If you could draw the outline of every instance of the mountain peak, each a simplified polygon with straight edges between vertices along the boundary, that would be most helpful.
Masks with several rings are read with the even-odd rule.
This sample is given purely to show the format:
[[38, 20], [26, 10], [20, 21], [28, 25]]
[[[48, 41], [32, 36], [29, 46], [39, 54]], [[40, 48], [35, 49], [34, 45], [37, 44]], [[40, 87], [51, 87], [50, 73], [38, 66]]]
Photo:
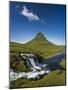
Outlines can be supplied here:
[[29, 44], [36, 45], [34, 44], [39, 45], [45, 45], [46, 43], [50, 43], [49, 42], [42, 32], [38, 32], [34, 38], [26, 44]]
[[41, 36], [44, 37], [43, 33], [42, 32], [38, 32], [36, 36], [40, 36], [41, 38]]
[[37, 33], [35, 38], [38, 39], [46, 39], [46, 37], [44, 36], [42, 32], [39, 32]]
[[33, 45], [34, 46], [35, 45], [40, 46], [53, 45], [51, 42], [49, 42], [42, 32], [38, 32], [34, 38], [30, 41], [27, 43], [25, 44]]

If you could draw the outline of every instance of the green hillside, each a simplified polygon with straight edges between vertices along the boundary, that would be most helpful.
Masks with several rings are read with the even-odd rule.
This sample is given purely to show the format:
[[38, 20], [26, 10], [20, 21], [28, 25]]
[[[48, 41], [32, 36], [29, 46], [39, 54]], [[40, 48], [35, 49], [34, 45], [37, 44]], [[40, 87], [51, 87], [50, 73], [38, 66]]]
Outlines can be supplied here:
[[28, 88], [39, 87], [52, 86], [61, 86], [65, 85], [66, 81], [65, 83], [65, 71], [60, 72], [62, 71], [58, 70], [55, 70], [57, 71], [52, 71], [50, 74], [46, 75], [42, 78], [38, 80], [27, 80], [23, 78], [18, 79], [14, 81], [11, 81], [10, 84], [11, 84], [10, 88]]
[[38, 33], [37, 34], [31, 41], [30, 41], [25, 44], [21, 44], [14, 42], [10, 42], [10, 52], [13, 53], [18, 53], [19, 51], [23, 53], [25, 52], [26, 53], [31, 53], [32, 52], [40, 54], [42, 56], [49, 56], [57, 53], [64, 52], [65, 51], [64, 46], [62, 46], [56, 45], [49, 41], [48, 41], [46, 37], [44, 37], [44, 35], [40, 32]]

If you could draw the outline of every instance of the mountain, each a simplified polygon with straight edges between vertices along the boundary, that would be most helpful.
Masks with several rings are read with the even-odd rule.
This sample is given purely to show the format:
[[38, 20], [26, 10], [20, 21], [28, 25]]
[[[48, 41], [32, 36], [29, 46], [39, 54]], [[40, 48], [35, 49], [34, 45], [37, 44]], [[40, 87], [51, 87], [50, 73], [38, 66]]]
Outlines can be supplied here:
[[25, 44], [21, 44], [13, 42], [10, 43], [10, 47], [11, 49], [9, 50], [16, 53], [20, 51], [23, 53], [26, 52], [24, 53], [28, 53], [31, 52], [29, 53], [33, 52], [38, 53], [43, 56], [48, 56], [52, 55], [56, 53], [64, 52], [65, 51], [64, 46], [62, 46], [56, 45], [49, 41], [48, 41], [46, 37], [44, 37], [44, 35], [40, 32], [38, 32], [34, 38]]
[[39, 47], [41, 44], [41, 46], [46, 45], [47, 47], [48, 43], [50, 45], [54, 45], [54, 44], [48, 41], [46, 37], [44, 37], [44, 35], [40, 32], [38, 32], [34, 38], [30, 41], [25, 44], [36, 45]]

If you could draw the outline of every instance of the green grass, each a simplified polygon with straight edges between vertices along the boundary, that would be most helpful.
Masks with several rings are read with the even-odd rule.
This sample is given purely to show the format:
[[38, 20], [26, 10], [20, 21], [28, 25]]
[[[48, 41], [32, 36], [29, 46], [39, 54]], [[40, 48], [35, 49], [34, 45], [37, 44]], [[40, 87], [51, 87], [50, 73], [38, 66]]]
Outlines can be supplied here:
[[20, 52], [25, 53], [33, 53], [31, 52], [37, 53], [44, 57], [46, 56], [47, 57], [53, 55], [57, 53], [65, 52], [65, 47], [64, 46], [56, 45], [49, 41], [48, 41], [46, 37], [44, 37], [44, 36], [40, 31], [34, 38], [25, 44], [21, 44], [14, 42], [10, 42], [10, 52], [12, 53], [16, 53]]
[[53, 70], [50, 74], [46, 75], [42, 78], [38, 80], [28, 80], [21, 78], [14, 81], [11, 81], [10, 85], [12, 86], [9, 88], [23, 88], [26, 87], [24, 88], [37, 87], [41, 87], [50, 86], [54, 86], [61, 85], [59, 86], [64, 85], [65, 85], [65, 71], [62, 71], [62, 72], [58, 70], [54, 71]]
[[30, 44], [25, 44], [25, 45], [11, 42], [10, 45], [10, 52], [13, 53], [19, 53], [17, 52], [26, 53], [34, 53], [32, 52], [40, 54], [41, 56], [46, 57], [59, 53], [65, 52], [65, 50], [63, 46], [47, 45], [45, 43], [44, 45], [40, 45], [40, 41], [38, 44], [32, 44], [34, 43]]
[[[30, 80], [24, 78], [20, 78], [16, 80], [10, 82], [10, 88], [27, 88], [40, 87], [53, 86], [61, 86], [66, 84], [65, 78], [66, 76], [65, 75], [66, 71], [64, 70], [53, 70], [55, 71], [51, 71], [48, 75], [43, 76], [42, 78], [38, 80], [34, 80], [30, 79]], [[62, 60], [59, 64], [65, 69], [66, 68], [65, 64], [65, 60]]]
[[65, 65], [66, 61], [63, 59], [60, 63], [61, 66], [65, 69], [66, 69], [66, 63]]
[[16, 55], [12, 56], [14, 55], [10, 55], [10, 69], [11, 67], [14, 71], [25, 72], [31, 71], [29, 67], [27, 65], [26, 60], [20, 57], [16, 58], [18, 57]]

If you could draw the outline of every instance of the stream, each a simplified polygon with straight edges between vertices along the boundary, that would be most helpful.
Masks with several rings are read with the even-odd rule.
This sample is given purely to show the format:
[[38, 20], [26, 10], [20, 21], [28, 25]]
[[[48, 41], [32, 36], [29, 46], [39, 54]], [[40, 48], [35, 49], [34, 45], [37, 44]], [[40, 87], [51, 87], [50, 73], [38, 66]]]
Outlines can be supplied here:
[[[23, 56], [23, 57], [28, 59], [28, 62], [27, 63], [28, 65], [32, 70], [31, 72], [15, 72], [12, 69], [10, 69], [10, 81], [12, 81], [17, 79], [23, 77], [23, 78], [27, 78], [27, 79], [36, 79], [37, 78], [37, 79], [40, 79], [40, 76], [50, 73], [50, 69], [47, 68], [48, 64], [49, 64], [51, 63], [54, 64], [54, 63], [59, 62], [60, 59], [62, 59], [65, 56], [65, 54], [59, 54], [52, 57], [51, 58], [48, 58], [47, 62], [48, 61], [46, 64], [41, 64], [41, 63], [39, 63], [38, 61], [36, 61], [33, 59], [33, 56], [29, 54], [27, 55], [27, 54], [24, 55], [23, 54], [21, 56]], [[26, 56], [28, 56], [26, 57]], [[31, 57], [30, 56], [31, 56]], [[44, 62], [45, 63], [45, 62]]]

